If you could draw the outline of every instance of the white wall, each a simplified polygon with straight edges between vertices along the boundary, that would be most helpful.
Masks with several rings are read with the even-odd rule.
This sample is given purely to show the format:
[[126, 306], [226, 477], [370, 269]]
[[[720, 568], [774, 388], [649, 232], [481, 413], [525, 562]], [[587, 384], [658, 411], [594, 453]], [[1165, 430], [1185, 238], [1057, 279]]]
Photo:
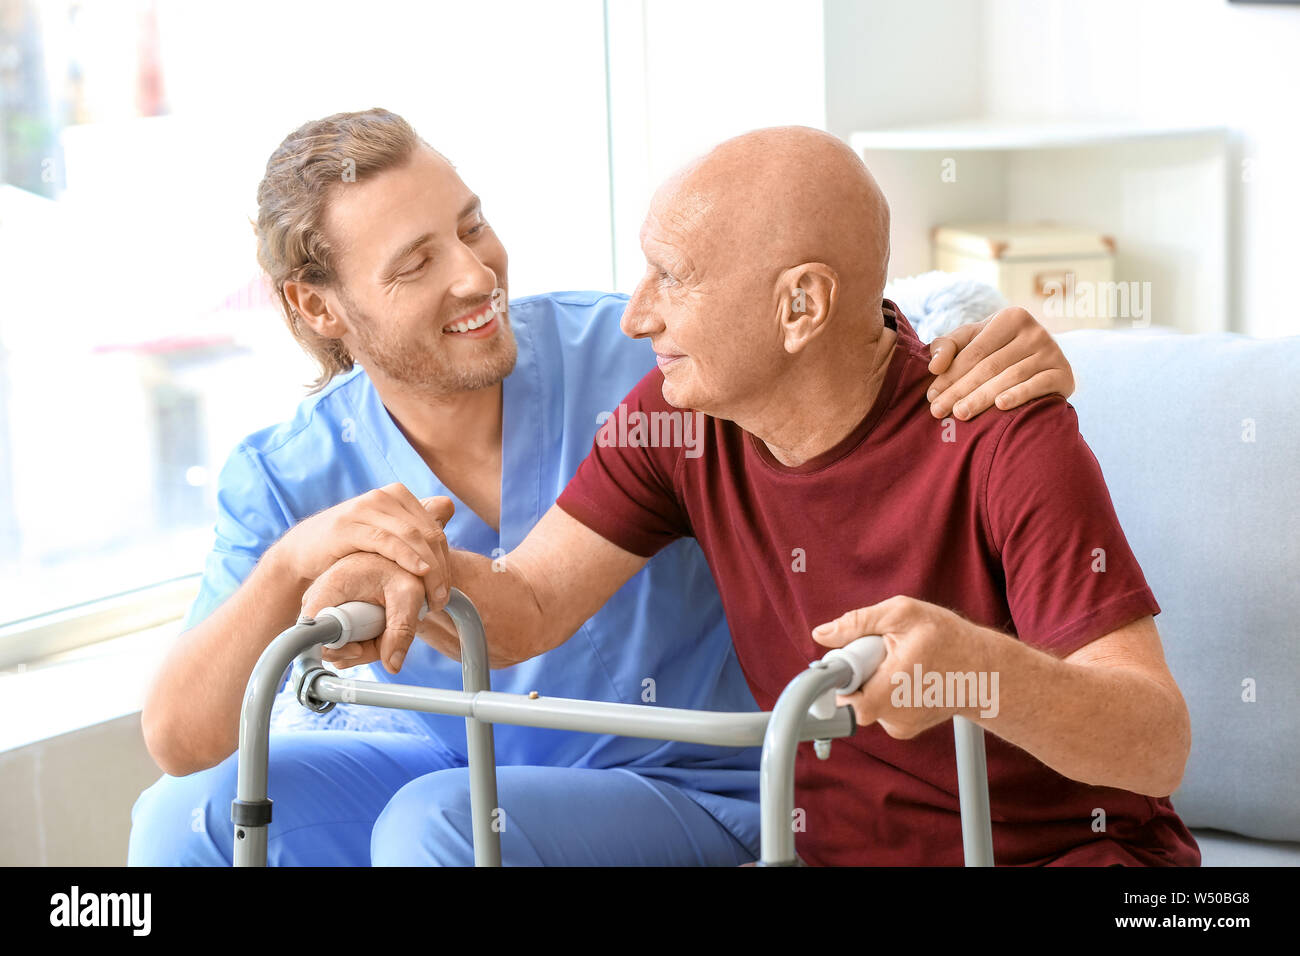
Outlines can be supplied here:
[[724, 139], [755, 128], [780, 125], [803, 125], [826, 128], [825, 58], [822, 0], [611, 0], [607, 5], [609, 20], [614, 222], [617, 288], [630, 292], [645, 269], [637, 235], [655, 187], [677, 168]]
[[[1258, 335], [1300, 334], [1300, 311], [1290, 285], [1300, 251], [1300, 175], [1300, 113], [1295, 100], [1300, 83], [1300, 8], [1228, 4], [1225, 0], [836, 0], [825, 0], [827, 128], [845, 139], [855, 130], [924, 124], [980, 116], [1011, 120], [1065, 121], [1125, 119], [1154, 124], [1224, 125], [1235, 131], [1227, 171], [1228, 224], [1221, 253], [1202, 248], [1186, 271], [1210, 272], [1226, 256], [1228, 277], [1223, 325]], [[1195, 207], [1157, 208], [1187, 194], [1181, 182], [1168, 188], [1138, 167], [1123, 183], [1124, 203], [1136, 202], [1137, 218], [1158, 227], [1144, 237], [1172, 256], [1182, 255], [1174, 236], [1184, 234]], [[881, 168], [877, 178], [897, 183], [909, 206], [894, 213], [920, 220], [929, 214], [924, 182], [912, 190], [915, 169]], [[1056, 157], [1017, 157], [1005, 174], [1019, 191], [1022, 178], [1031, 194]], [[924, 231], [919, 227], [894, 237], [900, 261], [917, 262], [924, 256]], [[1188, 296], [1199, 296], [1196, 283], [1180, 283], [1166, 299], [1171, 312], [1186, 313]], [[1143, 277], [1165, 282], [1169, 269], [1149, 269], [1150, 249], [1138, 251], [1129, 265], [1147, 263]], [[1098, 208], [1096, 216], [1116, 220], [1110, 231], [1123, 231], [1119, 216]], [[1196, 181], [1195, 169], [1182, 179]]]
[[199, 117], [211, 136], [209, 151], [193, 157], [186, 182], [202, 175], [231, 212], [231, 228], [249, 232], [241, 217], [255, 207], [254, 192], [268, 156], [283, 136], [303, 122], [335, 112], [383, 106], [405, 116], [425, 139], [455, 163], [466, 183], [483, 197], [485, 212], [509, 250], [512, 296], [563, 288], [602, 288], [612, 281], [602, 0], [535, 3], [530, 0], [426, 0], [417, 4], [398, 0], [297, 0], [274, 3], [234, 0], [201, 16], [187, 0], [163, 0], [162, 49], [176, 59], [165, 64], [169, 104], [179, 117]]
[[0, 867], [25, 866], [122, 867], [127, 861], [132, 808], [141, 793], [162, 775], [144, 746], [139, 713], [130, 714], [23, 747], [0, 752], [0, 778], [5, 784], [0, 790]]
[[1228, 171], [1230, 208], [1229, 263], [1234, 264], [1230, 303], [1241, 330], [1258, 335], [1300, 334], [1300, 311], [1294, 286], [1300, 243], [1300, 110], [1295, 103], [1300, 80], [1300, 8], [1239, 5], [1212, 0], [989, 0], [983, 12], [983, 82], [985, 110], [994, 115], [1036, 118], [1124, 117], [1153, 122], [1183, 119], [1207, 123], [1220, 122], [1238, 131], [1241, 153]]
[[983, 16], [980, 0], [825, 0], [826, 86], [826, 129], [845, 139], [856, 130], [932, 123], [982, 112], [984, 47], [981, 43]]

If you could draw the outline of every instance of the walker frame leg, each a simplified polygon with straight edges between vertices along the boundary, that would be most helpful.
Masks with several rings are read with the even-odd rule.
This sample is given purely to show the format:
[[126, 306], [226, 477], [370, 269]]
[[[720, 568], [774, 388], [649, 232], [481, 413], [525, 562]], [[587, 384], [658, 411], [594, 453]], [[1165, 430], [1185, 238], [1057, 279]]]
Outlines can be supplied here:
[[826, 691], [842, 685], [847, 677], [847, 667], [841, 663], [827, 664], [819, 660], [791, 681], [777, 700], [766, 730], [760, 764], [760, 866], [798, 866], [800, 862], [795, 851], [794, 779], [797, 748], [810, 707]]
[[[501, 863], [500, 829], [497, 825], [500, 809], [498, 801], [493, 725], [471, 716], [466, 718], [466, 735], [471, 805], [471, 821], [475, 861], [475, 866], [500, 867]], [[454, 588], [446, 609], [456, 626], [460, 639], [464, 691], [471, 692], [490, 691], [490, 678], [485, 635], [480, 615], [468, 597]]]
[[[804, 736], [810, 708], [826, 690], [841, 686], [850, 673], [848, 666], [839, 660], [816, 661], [788, 684], [774, 706], [765, 737], [760, 767], [761, 866], [800, 866], [795, 850], [794, 783], [797, 744]], [[968, 867], [994, 866], [984, 730], [963, 716], [953, 717], [964, 861]], [[817, 757], [827, 759], [830, 748], [817, 748]]]
[[[267, 829], [272, 817], [272, 802], [268, 797], [269, 738], [272, 707], [285, 671], [302, 656], [305, 670], [320, 662], [319, 646], [335, 641], [342, 631], [338, 620], [326, 615], [317, 620], [301, 620], [273, 640], [260, 656], [250, 675], [241, 711], [235, 799], [232, 804], [231, 819], [234, 826], [233, 866], [267, 866]], [[468, 715], [466, 723], [471, 793], [471, 807], [476, 866], [500, 866], [500, 832], [493, 827], [498, 798], [492, 725]], [[467, 595], [452, 587], [446, 609], [460, 636], [464, 690], [474, 692], [491, 690], [485, 634], [480, 617]]]
[[965, 865], [969, 867], [994, 866], [984, 729], [963, 716], [954, 716], [953, 723]]
[[333, 640], [339, 635], [340, 627], [337, 621], [325, 619], [321, 621], [300, 621], [277, 637], [260, 656], [249, 678], [242, 707], [237, 767], [236, 797], [232, 804], [231, 819], [234, 825], [233, 860], [235, 866], [265, 866], [267, 854], [267, 828], [271, 819], [271, 803], [267, 795], [270, 717], [275, 697], [285, 671], [301, 653]]

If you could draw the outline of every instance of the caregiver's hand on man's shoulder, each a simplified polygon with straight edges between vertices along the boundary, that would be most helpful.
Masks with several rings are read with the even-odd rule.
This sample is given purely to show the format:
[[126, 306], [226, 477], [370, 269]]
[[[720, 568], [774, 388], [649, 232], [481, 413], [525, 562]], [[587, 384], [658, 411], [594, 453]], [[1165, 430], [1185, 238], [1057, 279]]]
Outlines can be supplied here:
[[1005, 410], [1017, 407], [1033, 399], [1052, 394], [1069, 397], [1076, 388], [1071, 366], [1054, 338], [1027, 310], [1010, 306], [982, 322], [964, 325], [930, 343], [932, 359], [929, 370], [938, 376], [927, 394], [933, 416], [940, 419], [951, 415], [960, 420], [969, 420], [992, 406]]
[[449, 550], [443, 527], [455, 512], [452, 499], [441, 496], [420, 500], [401, 483], [394, 483], [347, 500], [299, 522], [273, 545], [278, 557], [304, 586], [320, 578], [336, 561], [355, 552], [368, 552], [388, 559], [411, 574], [424, 578], [429, 608], [441, 608], [447, 600], [446, 583], [449, 578]]

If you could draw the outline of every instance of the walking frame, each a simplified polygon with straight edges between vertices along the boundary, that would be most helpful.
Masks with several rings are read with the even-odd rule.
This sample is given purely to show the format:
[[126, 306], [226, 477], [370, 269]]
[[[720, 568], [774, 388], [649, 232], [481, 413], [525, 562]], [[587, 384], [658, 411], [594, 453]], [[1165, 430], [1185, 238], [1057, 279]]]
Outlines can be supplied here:
[[[384, 631], [385, 609], [358, 601], [321, 611], [314, 619], [301, 619], [269, 643], [250, 674], [241, 711], [236, 798], [232, 804], [235, 866], [265, 866], [272, 801], [267, 797], [271, 707], [287, 667], [292, 666], [296, 700], [313, 711], [323, 713], [340, 703], [394, 708], [465, 717], [475, 866], [501, 866], [493, 724], [500, 723], [733, 747], [762, 746], [760, 772], [761, 866], [799, 866], [794, 840], [794, 764], [798, 743], [811, 740], [819, 759], [829, 759], [831, 740], [852, 736], [856, 729], [852, 709], [835, 705], [835, 694], [851, 693], [869, 678], [885, 655], [882, 638], [870, 635], [829, 653], [790, 680], [771, 712], [718, 712], [492, 692], [485, 635], [479, 614], [467, 596], [453, 587], [445, 609], [457, 628], [461, 647], [463, 691], [345, 679], [323, 666], [320, 649], [370, 639]], [[964, 857], [966, 866], [993, 866], [993, 855], [983, 728], [965, 718], [953, 717]]]

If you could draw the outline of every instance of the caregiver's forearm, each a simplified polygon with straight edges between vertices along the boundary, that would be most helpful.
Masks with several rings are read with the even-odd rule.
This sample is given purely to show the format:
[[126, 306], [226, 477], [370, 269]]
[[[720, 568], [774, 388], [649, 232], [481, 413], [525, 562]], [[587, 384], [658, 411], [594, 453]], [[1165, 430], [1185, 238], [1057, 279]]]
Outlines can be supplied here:
[[295, 578], [277, 547], [271, 546], [239, 589], [199, 624], [179, 636], [149, 684], [141, 716], [143, 736], [151, 756], [165, 773], [178, 777], [217, 765], [237, 749], [241, 707], [248, 679], [259, 656], [277, 635], [296, 621], [307, 582]]

